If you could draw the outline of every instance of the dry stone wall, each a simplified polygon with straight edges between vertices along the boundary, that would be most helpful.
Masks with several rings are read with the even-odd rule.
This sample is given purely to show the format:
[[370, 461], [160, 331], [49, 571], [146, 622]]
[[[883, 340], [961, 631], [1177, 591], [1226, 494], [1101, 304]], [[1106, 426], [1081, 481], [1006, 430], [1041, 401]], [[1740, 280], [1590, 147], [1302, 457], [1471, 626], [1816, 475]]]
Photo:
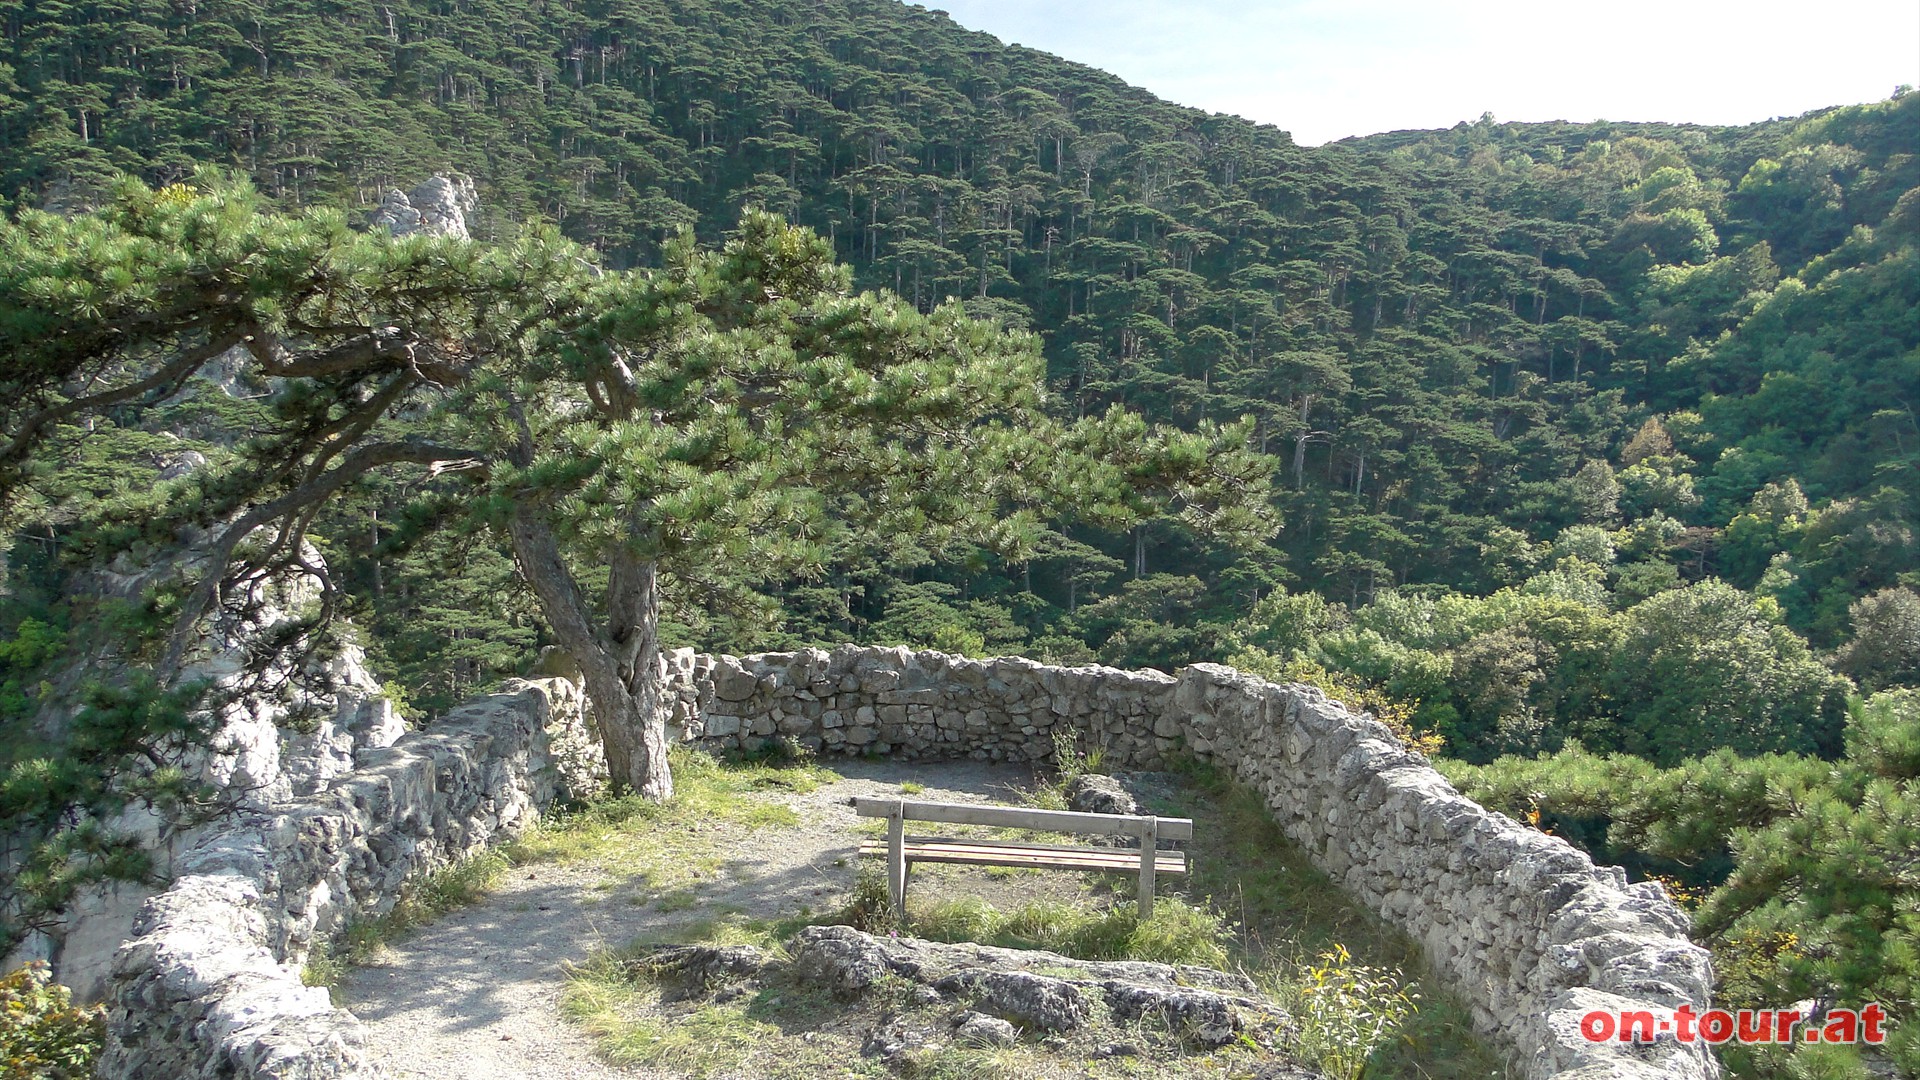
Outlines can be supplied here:
[[[1471, 1004], [1478, 1029], [1509, 1049], [1529, 1080], [1708, 1080], [1719, 1073], [1705, 1047], [1666, 1040], [1646, 1045], [1587, 1043], [1579, 1019], [1592, 1009], [1662, 1012], [1707, 1006], [1712, 977], [1706, 953], [1686, 940], [1687, 922], [1656, 885], [1628, 883], [1623, 872], [1469, 801], [1379, 724], [1301, 686], [1279, 686], [1214, 665], [1195, 665], [1179, 674], [1053, 667], [1018, 658], [973, 660], [901, 649], [847, 648], [733, 658], [677, 652], [662, 661], [678, 736], [713, 751], [753, 750], [778, 737], [827, 753], [1046, 762], [1062, 732], [1119, 768], [1161, 768], [1181, 754], [1217, 764], [1260, 792], [1276, 821], [1340, 884], [1423, 945], [1437, 973]], [[114, 966], [110, 1047], [102, 1077], [371, 1078], [359, 1023], [297, 977], [308, 948], [348, 918], [387, 911], [408, 879], [471, 852], [526, 820], [558, 790], [586, 791], [592, 755], [579, 728], [575, 685], [561, 678], [512, 687], [380, 752], [320, 794], [241, 819], [181, 857], [174, 886], [148, 903]]]
[[1679, 1004], [1705, 1010], [1712, 982], [1708, 955], [1687, 940], [1687, 920], [1655, 883], [1630, 884], [1619, 868], [1598, 866], [1574, 847], [1472, 803], [1371, 717], [1354, 714], [1310, 687], [1277, 685], [1215, 665], [1193, 665], [1176, 678], [1152, 671], [1052, 667], [1017, 658], [973, 660], [901, 649], [847, 648], [735, 658], [676, 653], [665, 659], [680, 736], [716, 751], [753, 750], [778, 737], [826, 753], [1028, 761], [1050, 759], [1056, 731], [1069, 730], [1119, 768], [1159, 768], [1178, 753], [1215, 763], [1261, 792], [1274, 819], [1330, 875], [1376, 912], [1421, 943], [1437, 973], [1470, 1003], [1478, 1030], [1512, 1050], [1524, 1076], [1565, 1080], [1714, 1077], [1718, 1067], [1702, 1045], [1591, 1043], [1579, 1034], [1579, 1018], [1596, 1009], [1668, 1013]]
[[1126, 671], [1102, 667], [1062, 668], [1018, 657], [977, 660], [905, 649], [844, 647], [831, 652], [816, 650], [745, 657], [705, 656], [683, 649], [664, 658], [678, 737], [717, 753], [756, 750], [778, 738], [824, 753], [861, 754], [913, 760], [967, 757], [979, 760], [1040, 762], [1052, 758], [1056, 730], [1072, 730], [1083, 745], [1106, 747], [1110, 760], [1147, 765], [1184, 745], [1168, 711], [1175, 679], [1156, 671]]
[[351, 919], [373, 917], [392, 909], [406, 882], [481, 849], [529, 821], [556, 795], [581, 786], [554, 745], [579, 742], [579, 691], [564, 679], [523, 683], [457, 710], [431, 729], [409, 735], [390, 747], [363, 752], [360, 767], [322, 792], [268, 809], [243, 812], [177, 858], [172, 885], [146, 903], [114, 960], [109, 989], [109, 1045], [96, 1074], [106, 1080], [337, 1080], [384, 1075], [366, 1054], [363, 1028], [351, 1013], [333, 1008], [326, 989], [303, 986], [299, 972], [311, 948]]

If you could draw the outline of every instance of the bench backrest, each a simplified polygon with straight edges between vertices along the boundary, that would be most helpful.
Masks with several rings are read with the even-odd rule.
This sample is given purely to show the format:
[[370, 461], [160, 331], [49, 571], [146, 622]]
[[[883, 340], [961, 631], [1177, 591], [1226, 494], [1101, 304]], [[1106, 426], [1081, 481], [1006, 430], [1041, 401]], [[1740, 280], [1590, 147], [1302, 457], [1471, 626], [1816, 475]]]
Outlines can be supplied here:
[[1026, 829], [1054, 832], [1138, 837], [1146, 820], [1154, 821], [1156, 838], [1171, 840], [1191, 840], [1194, 836], [1192, 819], [1159, 817], [1152, 815], [1112, 815], [971, 804], [928, 802], [886, 798], [856, 797], [850, 800], [861, 817], [892, 817], [897, 811], [906, 820]]

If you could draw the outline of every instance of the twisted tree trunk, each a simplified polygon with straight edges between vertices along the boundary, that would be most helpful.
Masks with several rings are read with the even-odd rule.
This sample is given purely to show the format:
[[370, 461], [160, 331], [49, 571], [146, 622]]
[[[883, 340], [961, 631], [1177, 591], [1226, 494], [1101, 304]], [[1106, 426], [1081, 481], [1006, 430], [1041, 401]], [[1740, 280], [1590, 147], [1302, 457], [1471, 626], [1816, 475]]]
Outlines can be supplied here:
[[578, 664], [604, 750], [612, 787], [658, 800], [670, 797], [674, 789], [668, 763], [658, 629], [659, 596], [656, 565], [623, 551], [609, 552], [608, 614], [604, 624], [597, 627], [586, 600], [559, 553], [557, 542], [538, 506], [517, 506], [508, 525], [517, 559], [557, 640]]
[[592, 650], [569, 649], [580, 663], [586, 692], [603, 745], [610, 778], [616, 790], [632, 791], [655, 800], [669, 798], [674, 790], [667, 755], [668, 743], [656, 661], [652, 675], [643, 669], [626, 675], [606, 662], [607, 657]]

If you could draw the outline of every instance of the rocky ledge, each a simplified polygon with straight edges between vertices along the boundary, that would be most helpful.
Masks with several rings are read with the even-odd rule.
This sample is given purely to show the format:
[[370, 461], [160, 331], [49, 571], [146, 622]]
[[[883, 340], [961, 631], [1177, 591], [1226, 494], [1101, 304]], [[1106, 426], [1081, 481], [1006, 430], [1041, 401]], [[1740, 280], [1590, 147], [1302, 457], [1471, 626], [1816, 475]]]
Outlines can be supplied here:
[[[1034, 1039], [1056, 1051], [1104, 1058], [1145, 1052], [1135, 1039], [1156, 1038], [1167, 1044], [1202, 1052], [1236, 1042], [1271, 1049], [1276, 1057], [1298, 1034], [1287, 1012], [1264, 998], [1248, 978], [1203, 967], [1134, 961], [1086, 961], [1054, 953], [871, 935], [845, 925], [804, 928], [788, 942], [783, 956], [749, 946], [659, 946], [628, 961], [629, 975], [658, 984], [670, 999], [727, 1001], [777, 985], [795, 985], [850, 1000], [885, 993], [900, 1005], [869, 1014], [861, 1051], [882, 1060], [944, 1044], [989, 1048]], [[1318, 1080], [1323, 1074], [1284, 1060], [1272, 1060], [1256, 1074], [1266, 1080]]]

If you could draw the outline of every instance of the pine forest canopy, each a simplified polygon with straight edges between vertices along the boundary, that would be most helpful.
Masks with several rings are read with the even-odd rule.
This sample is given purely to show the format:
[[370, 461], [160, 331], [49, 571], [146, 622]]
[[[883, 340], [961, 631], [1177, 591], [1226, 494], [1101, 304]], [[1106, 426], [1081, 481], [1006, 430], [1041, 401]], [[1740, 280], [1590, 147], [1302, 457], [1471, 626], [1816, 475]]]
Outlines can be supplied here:
[[[822, 572], [753, 584], [713, 573], [666, 608], [668, 640], [734, 649], [864, 638], [1167, 666], [1286, 636], [1252, 602], [1291, 587], [1357, 608], [1395, 588], [1414, 599], [1556, 591], [1615, 610], [1580, 649], [1490, 615], [1440, 635], [1361, 616], [1343, 637], [1275, 653], [1388, 695], [1468, 757], [1579, 736], [1604, 748], [1639, 747], [1646, 700], [1561, 671], [1569, 655], [1613, 664], [1634, 605], [1685, 585], [1723, 580], [1759, 603], [1748, 664], [1658, 710], [1699, 719], [1703, 702], [1742, 700], [1796, 670], [1787, 716], [1742, 734], [1705, 720], [1687, 739], [1785, 750], [1837, 746], [1836, 694], [1794, 651], [1847, 644], [1859, 605], [1895, 615], [1915, 566], [1911, 400], [1915, 373], [1920, 99], [1913, 96], [1738, 129], [1662, 124], [1463, 125], [1303, 150], [1277, 130], [1170, 105], [1101, 73], [960, 29], [938, 12], [888, 2], [742, 3], [387, 5], [376, 10], [17, 6], [7, 17], [0, 187], [19, 207], [86, 205], [123, 169], [162, 186], [211, 161], [246, 172], [280, 205], [370, 205], [386, 187], [447, 167], [473, 173], [485, 192], [477, 232], [507, 245], [547, 220], [615, 266], [662, 265], [681, 226], [714, 245], [756, 204], [824, 234], [858, 287], [886, 287], [922, 314], [947, 301], [1039, 335], [1056, 417], [1101, 416], [1114, 403], [1185, 429], [1252, 416], [1252, 446], [1272, 454], [1278, 536], [1259, 550], [1209, 546], [1176, 522], [1074, 527], [1009, 560], [989, 550], [941, 561], [923, 544], [817, 546]], [[522, 664], [541, 637], [505, 552], [468, 534], [420, 533], [395, 488], [320, 526], [382, 655], [428, 703]], [[1470, 689], [1520, 669], [1544, 673], [1524, 695]], [[1848, 646], [1848, 674], [1908, 663]], [[459, 557], [453, 578], [425, 565]]]
[[[1619, 525], [1581, 469], [1612, 462], [1650, 411], [1688, 419], [1679, 450], [1700, 501], [1627, 506], [1709, 530], [1725, 527], [1764, 483], [1794, 477], [1814, 500], [1879, 500], [1871, 516], [1908, 521], [1904, 436], [1883, 405], [1906, 398], [1899, 361], [1914, 345], [1909, 212], [1895, 205], [1920, 179], [1914, 98], [1740, 130], [1658, 125], [1473, 125], [1302, 150], [1276, 130], [1168, 105], [1109, 76], [958, 28], [937, 12], [882, 1], [795, 4], [733, 3], [386, 5], [377, 9], [18, 6], [7, 16], [0, 189], [24, 203], [72, 204], [122, 169], [165, 184], [210, 161], [240, 167], [285, 203], [369, 204], [386, 187], [452, 166], [480, 177], [493, 236], [544, 218], [620, 265], [654, 264], [680, 224], [714, 242], [753, 203], [827, 234], [862, 286], [887, 285], [925, 311], [947, 297], [1043, 335], [1051, 379], [1076, 413], [1117, 401], [1178, 424], [1255, 414], [1261, 446], [1283, 456], [1287, 528], [1272, 559], [1236, 577], [1242, 595], [1290, 579], [1352, 600], [1397, 583], [1482, 591], [1525, 578], [1534, 542], [1581, 521]], [[1788, 616], [1825, 643], [1844, 635], [1847, 604], [1914, 567], [1907, 550], [1867, 565], [1795, 553], [1808, 595]], [[1232, 601], [1219, 565], [1173, 534], [1152, 533], [1134, 560], [1214, 582], [1208, 606]], [[1721, 565], [1703, 533], [1656, 554], [1752, 586], [1765, 566]], [[1855, 340], [1819, 341], [1829, 306], [1881, 303], [1889, 318], [1850, 322]], [[1723, 343], [1785, 274], [1797, 289]], [[1802, 382], [1820, 387], [1821, 407], [1792, 408]]]
[[[514, 246], [549, 221], [614, 266], [664, 266], [682, 226], [715, 245], [757, 204], [822, 233], [860, 287], [886, 287], [921, 315], [945, 302], [1038, 334], [1056, 418], [1103, 416], [1112, 404], [1188, 430], [1251, 416], [1251, 446], [1272, 454], [1278, 537], [1256, 550], [1209, 545], [1176, 521], [1086, 523], [1028, 545], [1016, 556], [898, 542], [884, 550], [807, 535], [820, 570], [775, 581], [716, 572], [667, 599], [667, 640], [734, 648], [866, 638], [1166, 666], [1252, 647], [1393, 699], [1454, 752], [1475, 758], [1571, 738], [1673, 760], [1693, 744], [1834, 751], [1839, 688], [1807, 650], [1878, 687], [1911, 677], [1919, 650], [1900, 644], [1914, 574], [1914, 421], [1920, 101], [1915, 95], [1738, 129], [1662, 124], [1467, 124], [1303, 150], [1277, 130], [1170, 105], [1101, 73], [960, 29], [938, 12], [880, 1], [386, 6], [360, 13], [311, 8], [16, 6], [6, 15], [0, 188], [19, 208], [97, 202], [122, 170], [163, 186], [212, 161], [248, 173], [277, 204], [367, 206], [389, 185], [451, 167], [480, 178], [483, 237]], [[402, 490], [355, 486], [347, 516], [315, 518], [382, 659], [432, 705], [524, 663], [542, 636], [506, 551], [469, 532], [421, 530]], [[1619, 668], [1634, 649], [1690, 649], [1710, 623], [1748, 643], [1697, 688], [1651, 702]], [[1284, 644], [1282, 589], [1336, 601], [1325, 640]], [[1592, 609], [1591, 634], [1522, 619], [1505, 595], [1545, 595]], [[94, 471], [42, 509], [53, 524], [75, 520], [80, 503], [141, 482]], [[1458, 596], [1495, 601], [1500, 613], [1412, 625], [1393, 613]], [[1656, 714], [1685, 718], [1687, 735], [1661, 749], [1632, 733]], [[1785, 701], [1741, 731], [1710, 702]], [[1705, 591], [1639, 604], [1724, 580], [1738, 602]]]

